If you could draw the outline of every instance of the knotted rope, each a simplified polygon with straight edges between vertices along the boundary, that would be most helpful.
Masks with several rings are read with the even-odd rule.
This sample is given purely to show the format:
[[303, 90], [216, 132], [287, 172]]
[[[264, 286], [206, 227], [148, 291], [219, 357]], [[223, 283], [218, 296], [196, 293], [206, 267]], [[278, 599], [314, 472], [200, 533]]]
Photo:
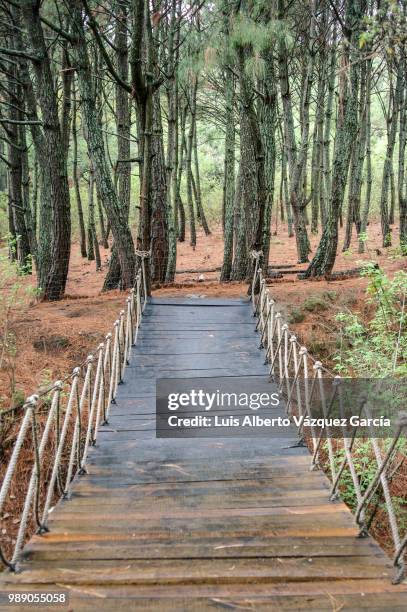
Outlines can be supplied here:
[[[12, 571], [17, 569], [20, 553], [26, 539], [27, 531], [34, 522], [37, 526], [37, 532], [41, 534], [49, 531], [48, 518], [54, 502], [60, 495], [69, 496], [71, 482], [75, 474], [86, 474], [87, 457], [90, 446], [96, 444], [100, 421], [107, 424], [110, 405], [115, 402], [118, 384], [122, 381], [129, 359], [131, 348], [136, 342], [142, 314], [147, 300], [145, 262], [151, 252], [137, 250], [135, 255], [141, 259], [141, 267], [137, 272], [134, 285], [126, 300], [126, 310], [121, 310], [112, 332], [106, 335], [105, 342], [98, 345], [95, 355], [89, 355], [85, 361], [63, 380], [57, 381], [39, 394], [29, 397], [24, 404], [22, 417], [0, 490], [0, 515], [4, 514], [5, 503], [15, 506], [13, 491], [14, 479], [18, 472], [18, 464], [22, 449], [32, 446], [31, 471], [19, 520], [18, 531], [10, 561], [0, 546], [0, 560]], [[6, 412], [6, 418], [15, 419], [15, 409]], [[44, 491], [44, 500], [40, 499], [40, 491]], [[141, 295], [144, 290], [142, 306]]]
[[145, 267], [145, 261], [146, 259], [151, 257], [151, 249], [147, 251], [140, 250], [136, 249], [135, 253], [137, 257], [141, 258], [141, 263], [143, 283], [143, 303], [142, 310], [144, 310], [145, 305], [147, 298], [147, 285]]
[[[269, 376], [278, 383], [280, 392], [287, 398], [286, 406], [289, 416], [295, 408], [299, 415], [311, 415], [311, 405], [318, 389], [321, 400], [323, 417], [330, 417], [334, 400], [339, 399], [340, 415], [344, 414], [343, 397], [341, 390], [341, 378], [334, 375], [318, 361], [314, 360], [305, 347], [301, 346], [276, 308], [265, 281], [260, 264], [261, 251], [252, 251], [251, 255], [255, 262], [251, 298], [254, 311], [258, 318], [256, 329], [261, 333], [260, 347], [266, 350], [266, 363], [270, 364]], [[314, 426], [310, 428], [313, 447], [311, 469], [319, 467], [327, 454], [328, 466], [332, 482], [329, 498], [333, 500], [338, 497], [342, 480], [348, 470], [353, 484], [357, 504], [355, 519], [360, 529], [360, 535], [367, 535], [366, 510], [380, 487], [383, 495], [383, 506], [387, 513], [395, 551], [393, 561], [396, 571], [393, 582], [398, 584], [405, 576], [405, 564], [403, 556], [407, 546], [407, 533], [400, 539], [400, 525], [389, 483], [391, 478], [388, 473], [399, 441], [407, 429], [407, 413], [402, 412], [399, 416], [393, 438], [386, 448], [378, 442], [371, 427], [368, 440], [371, 450], [371, 461], [375, 468], [373, 476], [367, 488], [363, 492], [361, 486], [361, 465], [355, 453], [358, 426], [354, 426], [351, 437], [345, 427], [342, 428], [342, 440], [344, 452], [339, 468], [331, 437], [327, 436], [325, 449], [322, 444], [324, 437], [323, 430]], [[368, 402], [364, 398], [360, 403], [358, 412], [361, 417], [369, 418], [370, 411]], [[328, 388], [323, 383], [323, 377], [331, 379], [332, 383], [329, 395], [324, 392]], [[298, 433], [303, 443], [303, 429], [300, 425]], [[259, 290], [258, 296], [254, 293], [258, 286]]]

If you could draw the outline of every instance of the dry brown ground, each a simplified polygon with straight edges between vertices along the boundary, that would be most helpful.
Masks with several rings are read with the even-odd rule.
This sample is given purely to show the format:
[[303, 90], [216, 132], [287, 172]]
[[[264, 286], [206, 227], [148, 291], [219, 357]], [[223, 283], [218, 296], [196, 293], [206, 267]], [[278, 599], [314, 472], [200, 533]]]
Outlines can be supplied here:
[[[11, 402], [10, 381], [14, 378], [15, 402], [30, 394], [38, 387], [66, 375], [94, 349], [110, 329], [125, 301], [125, 294], [116, 291], [101, 295], [104, 273], [108, 264], [109, 251], [101, 249], [103, 268], [102, 272], [95, 272], [95, 264], [82, 259], [75, 244], [72, 254], [66, 299], [56, 303], [34, 303], [13, 313], [11, 327], [16, 339], [16, 354], [0, 372], [0, 394], [4, 408]], [[363, 312], [367, 308], [364, 298], [365, 280], [361, 278], [334, 281], [300, 281], [294, 274], [271, 284], [271, 291], [287, 318], [292, 320], [291, 326], [313, 353], [329, 363], [335, 348], [336, 325], [334, 320], [337, 312], [346, 308]], [[200, 273], [179, 273], [173, 286], [158, 288], [154, 295], [226, 296], [237, 297], [246, 295], [248, 286], [244, 283], [218, 284], [219, 272], [203, 273], [203, 280], [199, 281]], [[193, 251], [188, 242], [179, 244], [177, 270], [217, 268], [222, 264], [223, 249], [221, 227], [217, 229], [207, 238], [199, 230], [197, 247]], [[360, 260], [373, 260], [390, 273], [407, 266], [407, 261], [392, 258], [392, 249], [381, 249], [380, 224], [370, 224], [368, 250], [363, 256], [358, 255], [356, 240], [352, 243], [351, 252], [346, 255], [339, 251], [335, 271], [355, 267]], [[295, 239], [288, 237], [286, 230], [282, 228], [277, 235], [272, 237], [270, 264], [296, 264]], [[326, 307], [322, 309], [318, 306], [311, 311], [304, 307], [311, 296], [320, 296]], [[318, 243], [318, 236], [311, 236], [313, 251]], [[305, 269], [303, 264], [295, 267]]]

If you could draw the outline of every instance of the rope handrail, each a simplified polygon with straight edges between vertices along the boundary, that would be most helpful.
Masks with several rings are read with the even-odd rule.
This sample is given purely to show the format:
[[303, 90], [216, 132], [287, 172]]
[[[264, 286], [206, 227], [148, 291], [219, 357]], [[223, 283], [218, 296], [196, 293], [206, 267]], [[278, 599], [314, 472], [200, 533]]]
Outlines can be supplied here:
[[[310, 406], [318, 388], [324, 417], [329, 417], [333, 405], [337, 399], [343, 411], [343, 398], [341, 390], [341, 377], [334, 374], [311, 356], [306, 347], [302, 346], [281, 315], [277, 310], [276, 303], [272, 298], [260, 265], [261, 252], [253, 252], [251, 256], [255, 259], [254, 274], [251, 285], [251, 298], [254, 314], [257, 318], [256, 330], [261, 333], [260, 348], [265, 348], [266, 358], [265, 363], [269, 365], [270, 378], [278, 382], [280, 391], [286, 399], [286, 410], [289, 417], [293, 414], [293, 403], [300, 416], [310, 416]], [[367, 520], [367, 510], [375, 495], [381, 489], [383, 501], [381, 505], [387, 515], [394, 549], [393, 564], [395, 570], [393, 584], [401, 583], [405, 575], [405, 563], [404, 554], [407, 548], [407, 532], [401, 537], [401, 522], [398, 518], [390, 485], [393, 475], [390, 471], [397, 449], [397, 444], [407, 429], [407, 414], [401, 414], [394, 435], [388, 447], [380, 444], [371, 427], [368, 440], [374, 469], [373, 477], [366, 488], [362, 487], [363, 468], [355, 457], [355, 441], [358, 429], [355, 425], [350, 438], [343, 427], [340, 442], [343, 446], [339, 464], [329, 427], [326, 427], [326, 434], [314, 426], [310, 426], [310, 434], [306, 436], [301, 425], [297, 429], [302, 442], [308, 437], [312, 448], [310, 469], [320, 469], [324, 459], [327, 458], [327, 470], [332, 482], [328, 499], [333, 501], [339, 497], [342, 482], [347, 469], [353, 486], [356, 502], [354, 517], [361, 537], [367, 536], [374, 514]], [[360, 415], [371, 416], [367, 399], [362, 397], [358, 409]], [[326, 397], [324, 378], [332, 380], [332, 391], [330, 397]], [[322, 444], [324, 439], [326, 444], [324, 449]]]
[[[2, 413], [1, 425], [11, 427], [14, 440], [0, 489], [0, 517], [15, 516], [15, 509], [19, 506], [20, 516], [12, 522], [18, 524], [17, 534], [13, 540], [3, 528], [1, 535], [0, 559], [6, 567], [13, 571], [17, 570], [20, 555], [28, 534], [36, 530], [39, 535], [49, 531], [48, 519], [53, 505], [61, 496], [69, 497], [71, 483], [75, 475], [85, 474], [89, 449], [96, 444], [100, 425], [108, 424], [110, 406], [115, 403], [118, 385], [122, 383], [129, 360], [131, 348], [136, 344], [141, 320], [147, 301], [145, 262], [151, 253], [137, 251], [138, 264], [134, 285], [129, 291], [125, 309], [121, 310], [111, 332], [105, 336], [105, 341], [64, 379], [57, 381], [44, 390], [27, 398], [22, 407], [21, 420], [9, 418], [18, 408], [14, 407]], [[28, 480], [24, 482], [19, 473], [19, 462], [26, 460], [26, 452], [29, 456]], [[9, 553], [5, 552], [5, 542]]]

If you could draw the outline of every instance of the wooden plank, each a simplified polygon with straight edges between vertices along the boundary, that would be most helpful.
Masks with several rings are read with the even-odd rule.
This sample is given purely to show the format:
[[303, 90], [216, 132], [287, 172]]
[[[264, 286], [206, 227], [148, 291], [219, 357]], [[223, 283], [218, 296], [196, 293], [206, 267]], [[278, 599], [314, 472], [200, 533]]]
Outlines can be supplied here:
[[371, 557], [378, 554], [377, 547], [369, 540], [360, 540], [351, 535], [327, 539], [320, 537], [310, 538], [306, 536], [286, 538], [282, 536], [240, 537], [230, 537], [220, 536], [203, 539], [198, 538], [181, 541], [177, 538], [169, 541], [161, 539], [145, 541], [135, 538], [120, 537], [116, 534], [105, 534], [103, 539], [72, 533], [68, 537], [63, 534], [51, 534], [46, 537], [35, 537], [25, 549], [25, 560], [34, 559], [36, 564], [41, 560], [41, 566], [46, 562], [52, 564], [53, 560], [59, 563], [71, 560], [148, 559], [160, 559], [249, 558], [253, 560], [260, 558], [309, 558], [325, 556], [340, 557], [362, 556]]
[[275, 559], [261, 558], [255, 563], [250, 559], [234, 559], [232, 564], [229, 559], [195, 559], [193, 563], [188, 560], [139, 560], [135, 563], [123, 561], [112, 563], [108, 561], [100, 561], [96, 567], [93, 563], [81, 563], [71, 564], [62, 568], [48, 565], [45, 569], [27, 568], [21, 575], [9, 577], [9, 585], [14, 582], [43, 585], [64, 582], [67, 578], [71, 585], [99, 584], [124, 585], [145, 585], [158, 583], [187, 585], [202, 584], [208, 585], [221, 583], [225, 585], [238, 582], [242, 584], [261, 582], [273, 583], [283, 581], [289, 583], [297, 581], [375, 579], [391, 578], [391, 563], [384, 564], [383, 559], [372, 556], [366, 564], [366, 557], [343, 557], [285, 558], [276, 563]]
[[[379, 593], [334, 594], [327, 592], [320, 594], [291, 595], [287, 596], [271, 594], [242, 593], [237, 584], [234, 594], [230, 592], [226, 595], [215, 593], [205, 597], [192, 595], [181, 597], [164, 595], [157, 597], [133, 593], [126, 596], [122, 591], [119, 595], [116, 590], [100, 587], [69, 587], [70, 599], [69, 609], [82, 612], [94, 612], [96, 606], [99, 611], [111, 611], [120, 612], [135, 608], [139, 611], [170, 612], [178, 612], [191, 609], [202, 611], [218, 609], [255, 610], [282, 610], [345, 611], [368, 610], [374, 612], [381, 610], [387, 610], [393, 612], [405, 612], [406, 602], [403, 593]], [[13, 606], [13, 610], [27, 611], [27, 607]], [[0, 605], [0, 609], [9, 612], [9, 608]], [[62, 608], [55, 606], [57, 610]]]
[[184, 296], [179, 298], [174, 297], [168, 298], [164, 297], [162, 298], [152, 297], [149, 301], [148, 307], [146, 308], [147, 312], [157, 307], [164, 306], [171, 308], [178, 309], [179, 307], [195, 305], [201, 307], [234, 307], [239, 306], [248, 309], [249, 303], [248, 298], [189, 298]]

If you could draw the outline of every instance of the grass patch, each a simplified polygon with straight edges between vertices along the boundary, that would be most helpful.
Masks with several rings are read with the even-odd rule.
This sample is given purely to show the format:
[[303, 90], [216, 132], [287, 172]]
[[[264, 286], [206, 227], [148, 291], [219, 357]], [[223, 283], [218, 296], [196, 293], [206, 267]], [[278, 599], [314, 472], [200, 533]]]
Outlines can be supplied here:
[[303, 309], [309, 312], [319, 312], [327, 310], [331, 306], [327, 302], [322, 295], [316, 295], [308, 298], [304, 301], [303, 305]]
[[289, 318], [289, 323], [299, 323], [303, 321], [304, 321], [306, 315], [305, 314], [302, 309], [293, 308], [290, 313]]

